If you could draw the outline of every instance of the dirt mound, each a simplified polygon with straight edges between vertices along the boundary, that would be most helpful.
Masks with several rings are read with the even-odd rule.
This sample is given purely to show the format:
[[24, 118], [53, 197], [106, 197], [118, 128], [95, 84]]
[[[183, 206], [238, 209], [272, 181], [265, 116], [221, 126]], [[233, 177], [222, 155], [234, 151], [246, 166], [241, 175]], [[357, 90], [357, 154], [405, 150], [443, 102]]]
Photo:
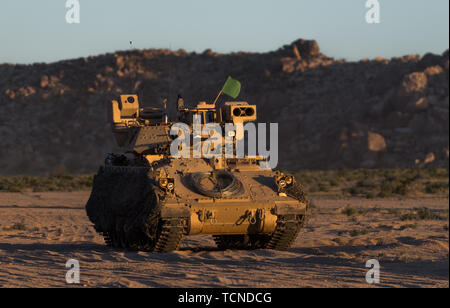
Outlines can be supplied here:
[[72, 172], [95, 172], [107, 152], [115, 148], [106, 117], [106, 104], [113, 97], [125, 92], [140, 94], [145, 106], [159, 106], [164, 96], [168, 97], [174, 112], [177, 94], [182, 94], [188, 104], [192, 105], [200, 100], [213, 100], [220, 86], [229, 74], [242, 82], [243, 88], [239, 99], [258, 104], [261, 122], [279, 122], [280, 144], [279, 160], [282, 168], [395, 167], [410, 167], [418, 165], [449, 166], [449, 98], [448, 93], [449, 59], [448, 51], [442, 55], [408, 56], [388, 60], [380, 58], [350, 62], [330, 58], [320, 52], [317, 41], [298, 40], [273, 52], [219, 54], [209, 50], [202, 53], [189, 53], [183, 50], [134, 50], [45, 64], [20, 65], [0, 64], [0, 122], [0, 169], [2, 174], [43, 173], [62, 168]]

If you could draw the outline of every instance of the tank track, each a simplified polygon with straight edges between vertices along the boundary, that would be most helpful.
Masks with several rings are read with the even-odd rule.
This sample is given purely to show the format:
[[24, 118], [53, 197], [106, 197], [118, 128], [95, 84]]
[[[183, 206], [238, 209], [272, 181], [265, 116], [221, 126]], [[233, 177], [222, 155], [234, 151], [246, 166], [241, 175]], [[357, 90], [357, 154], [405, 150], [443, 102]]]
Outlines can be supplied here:
[[301, 229], [304, 225], [305, 220], [305, 216], [291, 215], [286, 215], [284, 216], [279, 216], [277, 222], [276, 228], [265, 247], [267, 249], [281, 250], [285, 250], [289, 249], [297, 237]]
[[[289, 249], [297, 237], [300, 231], [304, 225], [306, 220], [306, 215], [299, 215], [289, 214], [287, 215], [278, 215], [277, 222], [274, 232], [270, 234], [231, 235], [221, 235], [213, 236], [214, 241], [219, 249], [262, 249], [285, 250]], [[296, 182], [285, 191], [287, 195], [300, 201], [301, 202], [308, 204], [302, 185]]]
[[242, 250], [261, 249], [286, 250], [289, 249], [297, 237], [305, 222], [305, 216], [293, 215], [278, 216], [276, 228], [271, 235], [262, 234], [246, 235], [217, 235], [213, 236], [214, 241], [219, 249], [238, 249]]
[[161, 231], [156, 241], [153, 251], [162, 253], [167, 252], [173, 251], [178, 249], [181, 243], [184, 234], [186, 229], [187, 224], [185, 220], [181, 219], [172, 219], [168, 220], [164, 220], [162, 224]]
[[178, 249], [182, 241], [183, 236], [186, 231], [186, 221], [182, 219], [171, 219], [167, 220], [161, 221], [160, 230], [154, 242], [149, 241], [144, 244], [137, 242], [130, 242], [123, 240], [127, 238], [127, 233], [111, 232], [99, 232], [104, 238], [105, 244], [110, 247], [126, 249], [133, 249], [163, 253], [173, 251]]
[[[306, 219], [306, 213], [303, 215], [288, 214], [286, 215], [278, 215], [277, 219], [277, 223], [274, 231], [265, 247], [267, 249], [281, 250], [285, 250], [289, 249], [297, 237], [300, 231], [303, 227], [305, 223]], [[308, 202], [305, 195], [303, 187], [300, 183], [296, 182], [293, 185], [286, 189], [286, 194], [291, 197], [296, 199], [301, 202], [307, 205], [306, 209], [308, 209]]]

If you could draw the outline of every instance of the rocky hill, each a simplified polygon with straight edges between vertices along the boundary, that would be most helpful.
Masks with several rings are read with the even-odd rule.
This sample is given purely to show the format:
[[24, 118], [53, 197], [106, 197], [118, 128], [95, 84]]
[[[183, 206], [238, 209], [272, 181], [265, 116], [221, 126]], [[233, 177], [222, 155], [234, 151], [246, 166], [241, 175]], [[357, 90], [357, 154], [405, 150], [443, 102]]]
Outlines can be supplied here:
[[106, 103], [121, 93], [137, 92], [146, 106], [158, 105], [165, 96], [175, 105], [176, 95], [181, 93], [189, 105], [201, 100], [212, 101], [228, 75], [240, 80], [243, 86], [240, 98], [259, 105], [260, 122], [279, 122], [280, 146], [280, 166], [292, 169], [324, 169], [344, 167], [378, 167], [449, 166], [449, 54], [447, 50], [443, 55], [407, 56], [388, 60], [380, 58], [350, 62], [330, 58], [320, 52], [318, 44], [314, 41], [298, 40], [275, 51], [266, 53], [243, 53], [219, 54], [209, 50], [202, 53], [189, 53], [183, 50], [132, 50], [48, 64], [20, 65], [0, 64], [0, 174], [40, 174], [63, 168], [80, 173], [94, 172], [107, 152], [115, 148], [106, 117]]

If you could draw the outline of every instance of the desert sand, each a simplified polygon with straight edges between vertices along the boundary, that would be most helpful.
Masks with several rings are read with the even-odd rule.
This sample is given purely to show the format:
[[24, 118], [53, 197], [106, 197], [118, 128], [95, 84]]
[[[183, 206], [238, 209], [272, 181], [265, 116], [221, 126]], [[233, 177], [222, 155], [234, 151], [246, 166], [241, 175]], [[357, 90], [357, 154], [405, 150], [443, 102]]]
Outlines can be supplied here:
[[[315, 205], [311, 212], [307, 225], [297, 239], [291, 250], [283, 252], [266, 250], [245, 251], [217, 250], [211, 238], [207, 236], [188, 237], [184, 240], [180, 251], [163, 254], [117, 250], [105, 246], [102, 237], [96, 234], [85, 214], [84, 206], [90, 192], [78, 192], [64, 193], [59, 192], [31, 193], [0, 193], [0, 287], [270, 287], [449, 287], [449, 244], [448, 221], [440, 220], [401, 221], [398, 213], [408, 213], [412, 208], [425, 206], [437, 213], [448, 213], [449, 199], [426, 199], [378, 200], [358, 199], [336, 200], [319, 198], [313, 200]], [[81, 285], [66, 285], [65, 277], [67, 270], [64, 265], [68, 259], [78, 259], [81, 269]], [[376, 285], [367, 285], [365, 262], [370, 259], [377, 259], [381, 265], [380, 283]], [[349, 216], [341, 212], [347, 205], [358, 210], [355, 215]], [[10, 227], [17, 223], [24, 223], [20, 231]], [[352, 234], [350, 230], [365, 230], [360, 234]]]

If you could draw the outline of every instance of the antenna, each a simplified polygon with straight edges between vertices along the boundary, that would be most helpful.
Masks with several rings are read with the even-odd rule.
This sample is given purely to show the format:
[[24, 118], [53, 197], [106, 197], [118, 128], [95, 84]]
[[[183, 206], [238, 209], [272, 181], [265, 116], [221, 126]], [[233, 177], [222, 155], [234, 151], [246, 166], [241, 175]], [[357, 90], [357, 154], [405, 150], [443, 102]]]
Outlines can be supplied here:
[[167, 125], [168, 121], [167, 105], [167, 98], [165, 99], [163, 99], [164, 115], [165, 122]]
[[[130, 81], [129, 91], [134, 90], [132, 91], [136, 90], [133, 88], [133, 81], [131, 78]], [[135, 49], [133, 43], [133, 42], [131, 39], [129, 42], [130, 46], [130, 50], [134, 50]]]
[[171, 55], [170, 54], [172, 50], [172, 43], [169, 44], [169, 49], [170, 53], [169, 54], [168, 73], [168, 91], [167, 100], [170, 100], [171, 91], [172, 77], [172, 70], [171, 63], [172, 65], [170, 58]]

